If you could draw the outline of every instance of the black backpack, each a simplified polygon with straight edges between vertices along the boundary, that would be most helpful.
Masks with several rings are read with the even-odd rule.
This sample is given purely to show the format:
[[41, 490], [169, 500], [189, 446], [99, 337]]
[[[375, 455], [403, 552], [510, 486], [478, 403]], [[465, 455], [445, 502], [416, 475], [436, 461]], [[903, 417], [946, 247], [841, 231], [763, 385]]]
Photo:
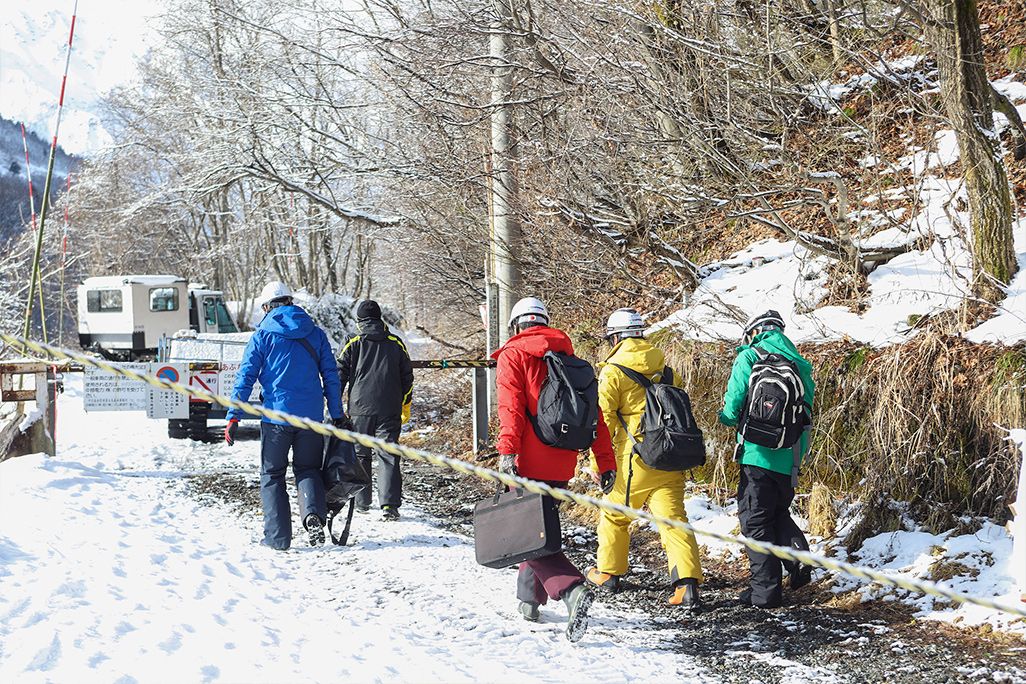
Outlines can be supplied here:
[[673, 385], [673, 371], [668, 367], [664, 369], [660, 382], [654, 382], [635, 370], [615, 363], [613, 365], [645, 389], [645, 407], [640, 427], [645, 440], [639, 442], [629, 429], [622, 415], [618, 411], [618, 418], [634, 445], [633, 450], [648, 467], [665, 471], [682, 471], [705, 465], [706, 455], [703, 434], [694, 417], [689, 396], [686, 391]]
[[548, 374], [539, 394], [536, 416], [528, 415], [537, 436], [542, 443], [559, 448], [578, 451], [588, 449], [596, 438], [599, 412], [597, 380], [592, 366], [577, 356], [549, 351], [543, 357], [548, 369]]
[[805, 389], [796, 364], [785, 356], [752, 347], [759, 357], [753, 365], [748, 387], [737, 430], [744, 441], [773, 449], [790, 448], [797, 444], [803, 432], [811, 422], [804, 399]]

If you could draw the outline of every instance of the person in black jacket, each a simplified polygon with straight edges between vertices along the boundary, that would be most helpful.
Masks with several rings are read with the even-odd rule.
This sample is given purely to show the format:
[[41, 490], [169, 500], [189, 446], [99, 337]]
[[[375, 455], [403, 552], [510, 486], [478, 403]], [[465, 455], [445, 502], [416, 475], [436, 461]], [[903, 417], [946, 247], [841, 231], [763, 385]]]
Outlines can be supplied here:
[[[357, 308], [359, 334], [351, 338], [343, 348], [339, 361], [339, 371], [343, 394], [349, 386], [349, 401], [347, 414], [352, 420], [355, 431], [392, 442], [398, 440], [404, 418], [408, 417], [412, 394], [413, 374], [408, 352], [401, 338], [390, 333], [382, 319], [379, 305], [372, 300], [364, 300]], [[402, 499], [402, 487], [399, 457], [379, 451], [377, 479], [378, 498], [385, 520], [397, 520]], [[367, 513], [371, 505], [371, 491], [366, 487], [356, 498], [357, 511]], [[372, 449], [357, 445], [357, 453], [367, 472], [371, 471]]]

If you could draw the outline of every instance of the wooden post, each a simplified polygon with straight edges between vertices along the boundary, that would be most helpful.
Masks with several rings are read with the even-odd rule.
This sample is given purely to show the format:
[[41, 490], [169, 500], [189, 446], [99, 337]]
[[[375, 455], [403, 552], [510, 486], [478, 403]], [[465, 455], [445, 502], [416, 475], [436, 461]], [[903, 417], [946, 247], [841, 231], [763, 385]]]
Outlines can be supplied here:
[[[23, 433], [20, 428], [23, 414], [23, 410], [18, 410], [7, 420], [8, 424], [0, 427], [0, 445], [6, 445], [4, 452], [0, 454], [0, 460], [16, 456], [42, 452], [51, 456], [55, 456], [55, 441], [53, 437], [55, 429], [55, 402], [52, 398], [56, 387], [49, 382], [54, 372], [53, 368], [39, 362], [16, 362], [0, 365], [0, 401], [18, 403], [20, 408], [21, 402], [34, 401], [39, 416]], [[14, 376], [22, 378], [31, 374], [35, 384], [33, 389], [26, 389], [19, 384], [19, 388], [15, 388]]]

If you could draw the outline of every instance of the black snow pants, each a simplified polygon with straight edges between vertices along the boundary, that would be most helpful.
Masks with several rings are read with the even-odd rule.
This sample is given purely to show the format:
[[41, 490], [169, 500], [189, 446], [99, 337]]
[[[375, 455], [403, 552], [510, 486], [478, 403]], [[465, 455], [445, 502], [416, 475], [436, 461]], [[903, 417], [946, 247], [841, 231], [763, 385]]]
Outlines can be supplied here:
[[324, 446], [323, 437], [317, 433], [290, 426], [261, 422], [261, 481], [260, 490], [264, 516], [264, 543], [275, 549], [289, 549], [292, 537], [291, 513], [285, 478], [291, 449], [294, 475], [299, 495], [301, 520], [311, 513], [315, 513], [323, 522], [326, 517], [325, 492], [321, 474]]
[[[785, 475], [752, 465], [742, 465], [738, 493], [738, 511], [742, 534], [754, 540], [808, 551], [807, 539], [790, 516], [789, 508], [794, 496], [790, 475]], [[782, 562], [776, 557], [747, 550], [750, 563], [752, 600], [753, 605], [766, 608], [779, 606], [782, 601]], [[790, 574], [797, 570], [796, 563], [784, 562], [783, 566]]]
[[[380, 506], [390, 506], [398, 508], [402, 502], [402, 486], [399, 457], [358, 445], [355, 450], [368, 474], [372, 472], [372, 457], [376, 453], [379, 465], [376, 470], [378, 501]], [[401, 415], [387, 417], [350, 415], [356, 432], [373, 436], [389, 442], [397, 442], [401, 431]], [[367, 486], [356, 498], [356, 505], [362, 508], [370, 508], [372, 499], [371, 489]]]

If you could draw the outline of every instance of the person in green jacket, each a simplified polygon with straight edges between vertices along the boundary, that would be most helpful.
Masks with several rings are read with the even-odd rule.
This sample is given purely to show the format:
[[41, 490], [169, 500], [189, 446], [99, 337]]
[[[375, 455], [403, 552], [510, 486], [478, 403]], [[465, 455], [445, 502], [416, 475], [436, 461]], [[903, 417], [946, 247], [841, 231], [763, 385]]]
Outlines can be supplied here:
[[[807, 540], [790, 515], [789, 508], [795, 494], [791, 470], [808, 448], [809, 432], [801, 434], [797, 455], [792, 447], [772, 448], [744, 441], [739, 433], [737, 439], [741, 470], [737, 501], [742, 534], [752, 539], [808, 551]], [[814, 387], [811, 364], [801, 356], [793, 343], [784, 334], [784, 321], [778, 312], [771, 310], [751, 319], [745, 327], [743, 341], [733, 366], [724, 398], [724, 406], [718, 417], [720, 422], [736, 428], [745, 408], [753, 366], [762, 353], [780, 354], [794, 363], [804, 389], [803, 398], [811, 421]], [[748, 550], [751, 572], [750, 588], [739, 596], [741, 603], [762, 608], [778, 607], [782, 602], [782, 563], [777, 557]], [[811, 582], [811, 568], [802, 564], [784, 562], [790, 577], [790, 589], [796, 589]]]

